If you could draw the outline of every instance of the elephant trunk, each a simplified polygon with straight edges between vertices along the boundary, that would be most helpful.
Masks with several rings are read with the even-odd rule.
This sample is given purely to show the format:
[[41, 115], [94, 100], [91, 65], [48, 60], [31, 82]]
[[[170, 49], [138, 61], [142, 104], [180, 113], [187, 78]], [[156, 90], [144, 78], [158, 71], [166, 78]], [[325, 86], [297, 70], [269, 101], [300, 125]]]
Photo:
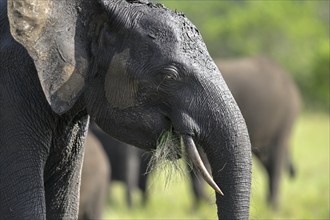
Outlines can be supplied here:
[[204, 149], [210, 164], [214, 180], [222, 190], [225, 196], [216, 193], [216, 201], [218, 209], [218, 215], [219, 219], [248, 219], [249, 217], [250, 194], [252, 166], [251, 146], [245, 122], [237, 105], [229, 90], [222, 92], [222, 96], [227, 98], [220, 100], [220, 111], [212, 112], [211, 116], [216, 117], [212, 120], [215, 124], [210, 126], [214, 127], [209, 134], [205, 135], [205, 139], [200, 141], [201, 146], [205, 146]]
[[[207, 98], [198, 103], [197, 111], [192, 112], [188, 115], [195, 115], [190, 124], [195, 124], [199, 131], [186, 135], [181, 135], [186, 146], [187, 154], [195, 167], [216, 192], [216, 201], [218, 209], [218, 215], [219, 219], [249, 219], [249, 213], [252, 161], [251, 146], [245, 122], [237, 105], [234, 99], [222, 78], [217, 76], [217, 81], [202, 87], [208, 89], [201, 92]], [[204, 171], [203, 165], [199, 166], [199, 152], [204, 151], [210, 164], [213, 180], [209, 181], [208, 175]], [[188, 151], [194, 151], [194, 144], [198, 147], [194, 154]]]
[[206, 154], [211, 168], [214, 180], [224, 193], [223, 196], [216, 192], [216, 201], [218, 209], [218, 215], [219, 219], [249, 219], [250, 190], [251, 178], [251, 153], [250, 144], [245, 129], [242, 130], [227, 136], [227, 140], [219, 140], [219, 138], [214, 138], [208, 146], [211, 148], [206, 150]]

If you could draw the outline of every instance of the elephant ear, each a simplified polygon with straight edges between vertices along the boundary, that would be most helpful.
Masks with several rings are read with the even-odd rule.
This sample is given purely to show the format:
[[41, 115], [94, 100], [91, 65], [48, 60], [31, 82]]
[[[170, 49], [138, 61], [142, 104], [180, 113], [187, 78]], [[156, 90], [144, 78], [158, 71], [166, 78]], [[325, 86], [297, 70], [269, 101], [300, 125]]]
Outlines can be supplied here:
[[33, 58], [45, 96], [51, 107], [56, 113], [61, 114], [69, 110], [74, 104], [83, 90], [87, 73], [88, 64], [87, 45], [86, 38], [78, 35], [85, 35], [78, 29], [80, 25], [76, 24], [79, 16], [79, 10], [81, 10], [81, 6], [78, 1], [55, 0], [8, 0], [8, 14], [12, 36], [27, 49], [29, 55]]
[[27, 49], [29, 55], [33, 58], [41, 85], [47, 100], [54, 111], [59, 114], [63, 114], [73, 106], [83, 91], [86, 82], [88, 69], [90, 63], [89, 50], [89, 42], [98, 35], [98, 18], [102, 17], [103, 12], [108, 12], [110, 20], [120, 21], [121, 8], [127, 8], [128, 2], [121, 0], [102, 0], [96, 1], [74, 0], [8, 0], [8, 14], [12, 36]]

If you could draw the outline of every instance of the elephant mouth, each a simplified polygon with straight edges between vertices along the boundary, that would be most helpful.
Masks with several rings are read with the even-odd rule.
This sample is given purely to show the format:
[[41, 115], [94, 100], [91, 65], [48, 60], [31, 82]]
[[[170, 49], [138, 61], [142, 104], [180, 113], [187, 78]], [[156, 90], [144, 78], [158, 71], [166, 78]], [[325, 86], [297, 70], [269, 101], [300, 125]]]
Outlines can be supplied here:
[[200, 154], [195, 144], [193, 137], [190, 135], [184, 134], [180, 134], [176, 132], [171, 128], [170, 130], [163, 133], [160, 138], [156, 149], [155, 156], [156, 160], [158, 160], [157, 156], [163, 159], [170, 160], [170, 161], [177, 160], [181, 158], [184, 151], [186, 158], [184, 158], [192, 163], [193, 169], [197, 171], [203, 178], [215, 191], [221, 195], [224, 195], [220, 188], [214, 181], [212, 177], [209, 173], [201, 158]]

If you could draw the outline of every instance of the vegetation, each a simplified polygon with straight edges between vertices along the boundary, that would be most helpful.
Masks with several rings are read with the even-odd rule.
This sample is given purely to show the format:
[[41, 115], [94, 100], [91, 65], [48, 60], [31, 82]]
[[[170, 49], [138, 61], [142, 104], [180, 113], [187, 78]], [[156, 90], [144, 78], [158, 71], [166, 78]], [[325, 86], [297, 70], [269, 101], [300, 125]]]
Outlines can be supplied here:
[[[300, 118], [297, 124], [292, 140], [294, 161], [298, 172], [296, 179], [291, 179], [284, 173], [284, 178], [281, 191], [281, 206], [279, 211], [275, 212], [270, 209], [265, 202], [267, 186], [265, 173], [257, 161], [254, 160], [252, 187], [251, 212], [251, 219], [330, 219], [329, 200], [329, 124], [329, 116], [324, 114], [315, 114], [305, 113]], [[125, 205], [124, 196], [125, 195], [123, 186], [119, 184], [114, 184], [110, 200], [105, 215], [106, 219], [216, 219], [216, 207], [214, 203], [213, 192], [209, 188], [210, 202], [203, 202], [198, 210], [192, 208], [192, 196], [189, 183], [181, 174], [174, 175], [166, 188], [164, 172], [158, 171], [152, 175], [150, 187], [150, 200], [145, 208], [138, 205], [130, 211]], [[134, 196], [134, 203], [139, 204], [140, 196], [137, 192]]]
[[330, 34], [329, 29], [329, 24], [330, 20], [329, 15], [330, 8], [328, 0], [304, 0], [296, 1], [292, 0], [268, 1], [251, 0], [247, 1], [209, 0], [158, 0], [171, 9], [176, 9], [185, 13], [193, 22], [201, 32], [211, 54], [214, 58], [223, 57], [227, 57], [231, 58], [244, 56], [265, 55], [272, 58], [280, 64], [291, 73], [298, 84], [304, 96], [308, 108], [320, 108], [329, 110], [329, 67], [329, 38]]

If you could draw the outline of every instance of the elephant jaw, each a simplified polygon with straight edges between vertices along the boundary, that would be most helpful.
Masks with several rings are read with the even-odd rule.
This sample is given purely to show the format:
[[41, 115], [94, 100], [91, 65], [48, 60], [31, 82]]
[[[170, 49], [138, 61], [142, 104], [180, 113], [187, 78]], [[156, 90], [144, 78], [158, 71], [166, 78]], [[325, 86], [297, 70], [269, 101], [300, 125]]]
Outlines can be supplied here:
[[218, 193], [223, 196], [224, 195], [223, 193], [217, 184], [216, 184], [211, 176], [207, 170], [201, 158], [194, 142], [191, 136], [185, 135], [183, 135], [182, 138], [184, 145], [185, 146], [188, 158], [192, 161], [193, 165], [206, 182]]

